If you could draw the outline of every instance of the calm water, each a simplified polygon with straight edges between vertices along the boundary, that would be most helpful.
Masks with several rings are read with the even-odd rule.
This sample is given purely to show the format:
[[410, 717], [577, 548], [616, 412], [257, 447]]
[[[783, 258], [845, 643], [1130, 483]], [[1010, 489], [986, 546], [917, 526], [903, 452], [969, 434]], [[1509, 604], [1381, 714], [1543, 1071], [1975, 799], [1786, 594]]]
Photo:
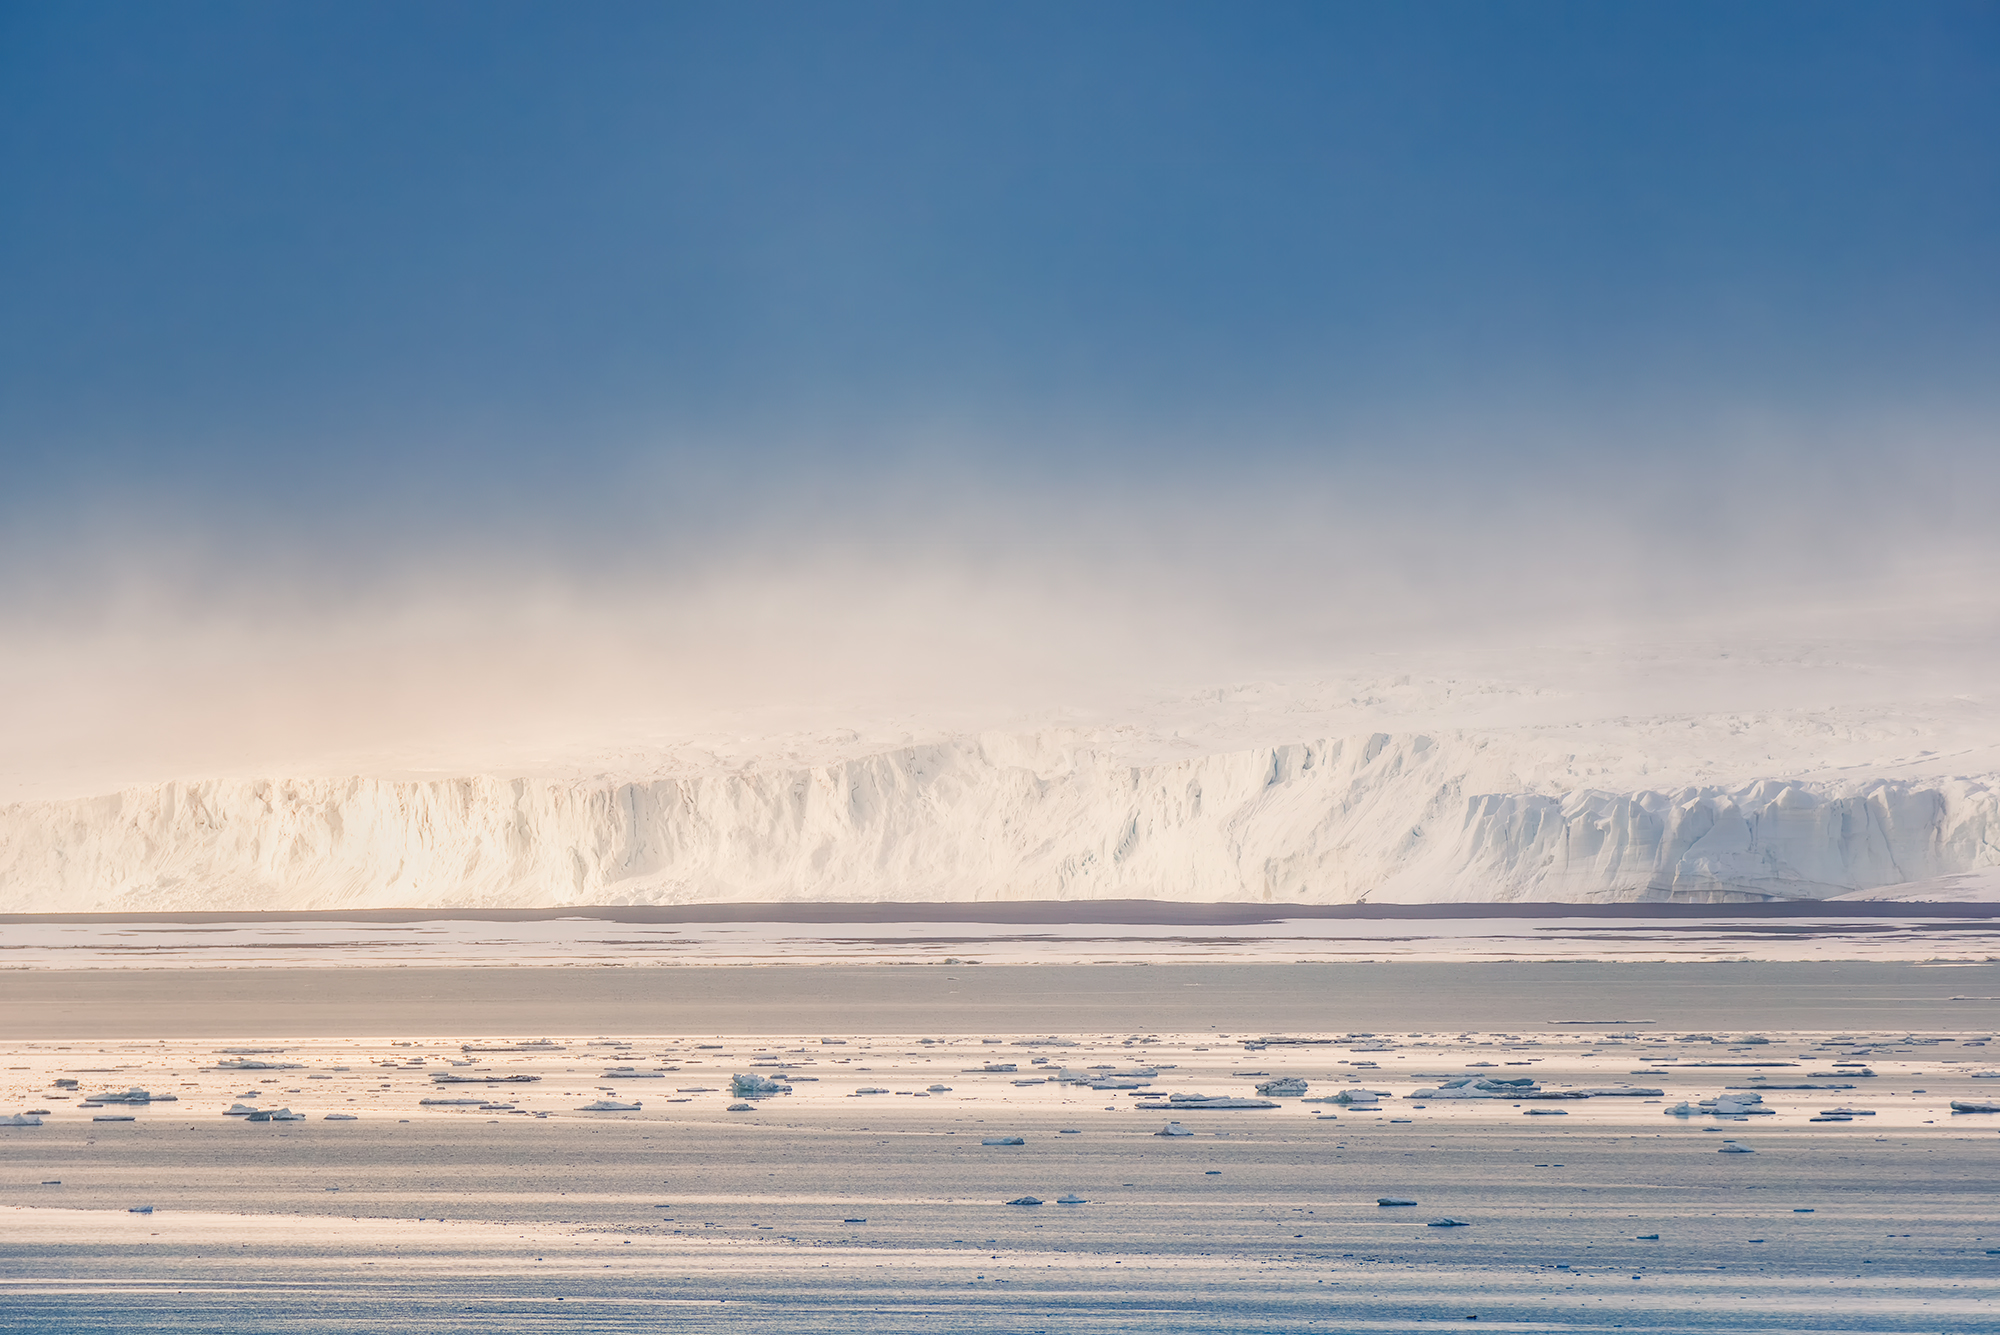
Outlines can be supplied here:
[[[95, 994], [60, 975], [10, 995], [7, 1113], [71, 1077], [83, 1092], [138, 1083], [181, 1095], [116, 1124], [52, 1098], [46, 1126], [0, 1131], [0, 1330], [168, 1330], [1395, 1331], [1469, 1325], [1540, 1331], [1982, 1331], [2000, 1329], [1999, 1118], [1949, 1115], [1949, 1099], [1981, 1096], [1994, 1004], [1943, 998], [2000, 994], [1991, 971], [1862, 967], [1512, 966], [1356, 970], [716, 971], [633, 993], [631, 971], [482, 971], [482, 980], [345, 978], [314, 1003], [292, 978], [264, 977], [277, 1004], [192, 993], [147, 996], [143, 977]], [[1159, 1069], [1156, 1088], [1246, 1094], [1260, 1071], [1307, 1076], [1314, 1095], [1367, 1087], [1395, 1095], [1378, 1114], [1284, 1099], [1276, 1110], [1182, 1115], [1194, 1136], [1168, 1139], [1128, 1093], [1034, 1084], [1036, 1055], [1055, 1065]], [[1745, 1082], [1847, 1084], [1847, 1089], [1766, 1093], [1776, 1117], [1679, 1121], [1641, 1098], [1449, 1105], [1400, 1097], [1443, 1073], [1531, 1074], [1546, 1087], [1655, 1084], [1669, 1103]], [[538, 1073], [496, 1096], [528, 1112], [422, 1106], [439, 1073]], [[727, 1074], [782, 1061], [800, 1092], [729, 1114]], [[262, 1032], [293, 1070], [217, 1072], [217, 1048]], [[573, 1035], [556, 1054], [460, 1054], [467, 1035]], [[247, 1124], [219, 1110], [249, 1093], [311, 1114], [307, 1122]], [[1265, 1030], [1342, 1034], [1338, 1044], [1245, 1051], [1238, 1039]], [[106, 1023], [107, 1002], [151, 1026], [120, 1040], [76, 1035]], [[795, 1022], [725, 1038], [745, 1000]], [[575, 1112], [605, 1092], [645, 1105], [637, 1115]], [[1877, 1110], [1848, 1124], [1806, 1120], [1836, 1104]], [[649, 1024], [571, 1026], [578, 1014], [605, 1021], [638, 1005]], [[1830, 1080], [1834, 1056], [1865, 1063], [1875, 1076]], [[1563, 1018], [1634, 1021], [1617, 1029], [1548, 1025]], [[1076, 1047], [1020, 1046], [1030, 1036], [1071, 1035]]]

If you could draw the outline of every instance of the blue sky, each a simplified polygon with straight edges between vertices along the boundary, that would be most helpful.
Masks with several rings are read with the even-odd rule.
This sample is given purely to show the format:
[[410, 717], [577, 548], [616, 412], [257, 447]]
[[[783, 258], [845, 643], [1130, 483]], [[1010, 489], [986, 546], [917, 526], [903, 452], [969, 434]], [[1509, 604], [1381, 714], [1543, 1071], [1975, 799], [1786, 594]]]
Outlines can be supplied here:
[[1479, 472], [1519, 452], [1520, 423], [1598, 423], [1590, 448], [1610, 468], [1633, 424], [1671, 420], [1697, 436], [1713, 416], [1746, 410], [1813, 421], [1882, 410], [1985, 414], [2000, 357], [2000, 9], [1991, 4], [702, 4], [2, 4], [0, 16], [0, 445], [12, 478], [5, 511], [47, 517], [134, 492], [191, 521], [245, 507], [295, 520], [416, 508], [465, 526], [526, 503], [582, 507], [608, 475], [696, 498], [785, 490], [784, 476], [884, 480], [921, 472], [934, 453], [1033, 483], [1211, 469], [1218, 453], [1265, 466], [1380, 464], [1381, 443], [1469, 419], [1431, 458]]
[[1999, 582], [2000, 6], [1992, 3], [969, 4], [0, 3], [0, 725], [23, 783], [77, 793], [192, 770], [257, 770], [363, 746], [398, 756], [426, 732], [527, 748], [729, 715], [846, 721], [923, 706], [956, 726], [1152, 689], [1328, 666], [1431, 636], [1666, 636], [1697, 618], [1758, 629], [1828, 608], [1862, 629], [1922, 598], [1991, 618]]

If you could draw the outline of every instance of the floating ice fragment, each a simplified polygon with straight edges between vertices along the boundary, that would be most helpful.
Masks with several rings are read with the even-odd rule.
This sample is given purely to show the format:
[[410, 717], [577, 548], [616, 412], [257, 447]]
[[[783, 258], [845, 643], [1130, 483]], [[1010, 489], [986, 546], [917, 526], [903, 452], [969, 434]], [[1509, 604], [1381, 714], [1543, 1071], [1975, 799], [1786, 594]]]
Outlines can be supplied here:
[[1428, 1227], [1437, 1228], [1452, 1228], [1469, 1226], [1468, 1222], [1449, 1217], [1445, 1217], [1428, 1222]]
[[739, 1074], [731, 1076], [731, 1092], [738, 1098], [759, 1098], [788, 1093], [792, 1092], [789, 1086], [777, 1080], [755, 1074]]
[[1043, 1203], [1040, 1199], [1032, 1196], [1024, 1196], [1005, 1203], [1012, 1206], [1038, 1206]]
[[1086, 1199], [1071, 1193], [1062, 1196], [1058, 1198], [1056, 1203], [1060, 1205], [1078, 1205], [1086, 1203]]
[[1153, 1134], [1157, 1136], [1172, 1137], [1188, 1137], [1195, 1134], [1177, 1121], [1171, 1121], [1159, 1131]]
[[0, 1118], [0, 1126], [42, 1126], [43, 1122], [40, 1116], [25, 1114], [15, 1114], [5, 1118]]
[[1024, 1137], [989, 1137], [982, 1140], [982, 1146], [1020, 1146], [1025, 1144]]
[[1394, 1207], [1415, 1206], [1418, 1202], [1413, 1199], [1389, 1197], [1378, 1198], [1377, 1204], [1381, 1207]]
[[627, 1103], [606, 1099], [599, 1099], [590, 1104], [579, 1106], [576, 1111], [638, 1111], [642, 1109], [642, 1104], [637, 1102]]

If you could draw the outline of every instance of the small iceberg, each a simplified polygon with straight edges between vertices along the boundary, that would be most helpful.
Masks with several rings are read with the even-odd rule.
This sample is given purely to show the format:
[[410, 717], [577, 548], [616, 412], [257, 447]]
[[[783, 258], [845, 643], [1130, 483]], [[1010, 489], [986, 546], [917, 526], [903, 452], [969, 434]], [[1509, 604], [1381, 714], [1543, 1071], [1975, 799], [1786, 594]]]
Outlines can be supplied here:
[[129, 1207], [127, 1212], [138, 1214], [150, 1214], [154, 1212], [155, 1207], [151, 1205], [142, 1205], [144, 1206]]
[[0, 1118], [0, 1126], [40, 1126], [44, 1124], [40, 1116], [28, 1114], [15, 1114], [5, 1118]]
[[133, 1115], [120, 1114], [118, 1115], [99, 1115], [92, 1118], [93, 1122], [132, 1122], [137, 1120]]
[[1438, 1228], [1452, 1228], [1469, 1226], [1468, 1222], [1449, 1217], [1444, 1217], [1429, 1222], [1427, 1227]]
[[731, 1080], [731, 1093], [740, 1099], [761, 1098], [792, 1092], [788, 1085], [778, 1080], [752, 1073], [732, 1075]]
[[255, 1113], [259, 1110], [253, 1105], [247, 1105], [239, 1102], [234, 1104], [224, 1112], [223, 1116], [247, 1116]]
[[1177, 1121], [1171, 1121], [1154, 1135], [1158, 1136], [1171, 1137], [1192, 1137], [1194, 1133]]
[[1564, 1110], [1552, 1109], [1530, 1109], [1524, 1110], [1523, 1115], [1534, 1116], [1565, 1116], [1569, 1114]]
[[951, 1092], [951, 1087], [940, 1084], [933, 1084], [927, 1087], [927, 1092], [934, 1093]]
[[323, 1120], [338, 1120], [342, 1121], [359, 1120], [356, 1115], [343, 1113], [331, 1113], [324, 1116]]
[[1025, 1196], [1005, 1202], [1011, 1206], [1038, 1206], [1044, 1203], [1040, 1199], [1032, 1196]]
[[1540, 1090], [1532, 1077], [1500, 1078], [1466, 1076], [1442, 1082], [1435, 1089], [1420, 1089], [1406, 1096], [1410, 1099], [1483, 1099], [1517, 1097], [1540, 1094]]
[[1950, 1105], [1952, 1111], [1958, 1113], [2000, 1113], [2000, 1102], [1970, 1101], [1960, 1101], [1954, 1100]]
[[1072, 1193], [1061, 1196], [1058, 1198], [1056, 1203], [1060, 1205], [1078, 1205], [1086, 1203], [1086, 1199]]
[[1717, 1153], [1755, 1153], [1750, 1147], [1731, 1142], [1725, 1144], [1718, 1149]]
[[643, 1107], [639, 1102], [627, 1103], [606, 1099], [599, 1099], [587, 1105], [580, 1106], [575, 1110], [596, 1112], [603, 1111], [639, 1111]]
[[498, 1084], [539, 1082], [543, 1077], [525, 1074], [505, 1075], [467, 1076], [454, 1075], [448, 1072], [430, 1072], [430, 1078], [433, 1082], [441, 1084]]
[[1023, 1137], [989, 1137], [982, 1140], [982, 1146], [1020, 1146], [1026, 1144]]
[[727, 1106], [726, 1111], [733, 1112], [737, 1112], [754, 1111], [754, 1105], [746, 1102], [736, 1102]]
[[1415, 1199], [1388, 1197], [1378, 1198], [1377, 1203], [1379, 1207], [1398, 1207], [1415, 1206], [1419, 1203]]
[[122, 1092], [109, 1092], [88, 1096], [90, 1102], [102, 1104], [148, 1104], [154, 1102], [171, 1102], [178, 1101], [175, 1095], [155, 1095], [145, 1089], [134, 1086]]
[[1257, 1094], [1267, 1097], [1303, 1097], [1309, 1087], [1307, 1081], [1297, 1078], [1281, 1078], [1259, 1084], [1254, 1088]]

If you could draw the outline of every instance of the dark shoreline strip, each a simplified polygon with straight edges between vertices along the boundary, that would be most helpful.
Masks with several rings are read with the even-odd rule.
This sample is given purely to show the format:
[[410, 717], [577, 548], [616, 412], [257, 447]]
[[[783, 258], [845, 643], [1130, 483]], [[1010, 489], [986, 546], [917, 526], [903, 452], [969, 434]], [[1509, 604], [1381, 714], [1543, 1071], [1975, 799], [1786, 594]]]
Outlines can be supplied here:
[[1544, 903], [1357, 904], [1329, 905], [1234, 902], [1205, 903], [1141, 900], [1070, 901], [717, 903], [678, 905], [609, 905], [533, 908], [443, 907], [429, 908], [0, 914], [0, 925], [120, 923], [219, 923], [348, 922], [399, 923], [446, 921], [530, 922], [577, 918], [626, 923], [797, 923], [984, 922], [1009, 924], [1258, 925], [1289, 919], [1424, 920], [1587, 918], [1592, 919], [1760, 919], [1808, 917], [1841, 919], [2000, 918], [2000, 902], [1943, 902], [1790, 900], [1752, 903], [1635, 902], [1612, 904]]

